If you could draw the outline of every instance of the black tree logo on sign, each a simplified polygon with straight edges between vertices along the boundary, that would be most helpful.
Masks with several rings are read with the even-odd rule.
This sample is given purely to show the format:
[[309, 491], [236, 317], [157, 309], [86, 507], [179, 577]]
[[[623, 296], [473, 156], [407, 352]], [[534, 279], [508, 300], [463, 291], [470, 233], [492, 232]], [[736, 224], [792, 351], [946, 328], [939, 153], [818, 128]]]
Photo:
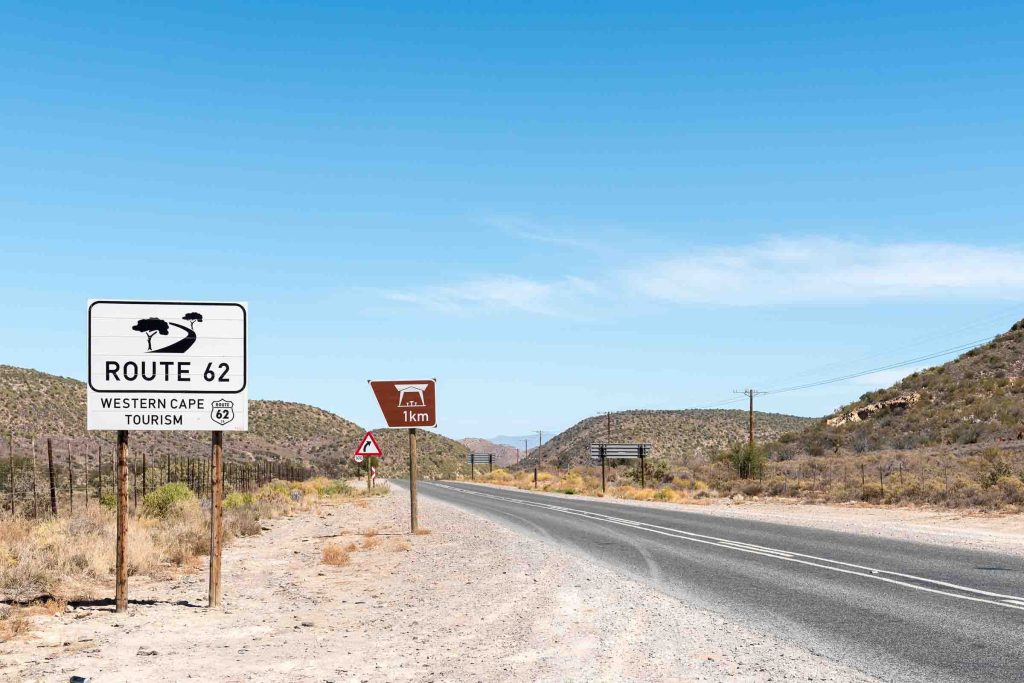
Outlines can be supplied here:
[[189, 312], [182, 318], [190, 323], [190, 328], [194, 329], [194, 323], [203, 321], [203, 317], [200, 313], [196, 312]]
[[[183, 353], [192, 347], [198, 337], [192, 328], [155, 317], [141, 319], [131, 328], [133, 331], [145, 333], [147, 338], [147, 352], [154, 353]], [[152, 340], [156, 335], [167, 336], [170, 332], [170, 327], [174, 327], [184, 331], [186, 336], [162, 348], [153, 349]], [[202, 322], [202, 316], [198, 313], [188, 313], [183, 319], [189, 321], [191, 326], [196, 322]]]
[[131, 328], [135, 331], [145, 333], [147, 340], [148, 350], [152, 352], [152, 338], [158, 334], [165, 336], [169, 334], [169, 327], [167, 322], [161, 319], [154, 317], [140, 320]]

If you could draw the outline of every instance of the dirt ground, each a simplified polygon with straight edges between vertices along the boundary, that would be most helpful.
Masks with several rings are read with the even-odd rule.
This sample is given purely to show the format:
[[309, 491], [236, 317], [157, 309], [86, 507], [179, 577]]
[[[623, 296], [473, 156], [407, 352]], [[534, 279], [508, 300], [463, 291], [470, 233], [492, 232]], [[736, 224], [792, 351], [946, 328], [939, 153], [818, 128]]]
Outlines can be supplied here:
[[[802, 526], [941, 545], [954, 545], [979, 550], [1024, 555], [1024, 515], [974, 511], [872, 506], [865, 504], [818, 504], [785, 498], [732, 500], [727, 498], [697, 500], [690, 503], [670, 503], [575, 495], [571, 498], [594, 500], [618, 504], [644, 506]], [[565, 498], [565, 494], [540, 492], [547, 495]], [[479, 484], [500, 489], [509, 488], [490, 484]]]
[[[314, 512], [273, 521], [262, 535], [239, 540], [225, 551], [223, 610], [205, 610], [206, 576], [203, 571], [171, 581], [130, 581], [130, 611], [116, 615], [106, 601], [72, 607], [56, 617], [34, 616], [32, 634], [0, 645], [0, 679], [12, 681], [66, 681], [74, 674], [90, 677], [93, 683], [113, 681], [749, 681], [859, 681], [867, 678], [793, 645], [682, 604], [632, 581], [440, 502], [420, 499], [421, 527], [432, 530], [428, 535], [408, 535], [408, 503], [403, 491], [385, 497], [322, 505]], [[322, 564], [323, 544], [357, 545], [346, 565]], [[97, 595], [112, 596], [112, 586], [103, 586]]]

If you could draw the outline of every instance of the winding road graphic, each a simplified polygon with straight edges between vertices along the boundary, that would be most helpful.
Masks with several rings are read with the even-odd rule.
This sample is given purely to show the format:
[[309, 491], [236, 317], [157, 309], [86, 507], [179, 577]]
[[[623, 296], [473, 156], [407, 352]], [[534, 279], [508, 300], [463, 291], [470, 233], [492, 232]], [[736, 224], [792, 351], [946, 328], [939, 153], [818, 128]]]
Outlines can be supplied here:
[[174, 343], [162, 348], [149, 351], [149, 353], [183, 353], [190, 349], [197, 340], [197, 336], [193, 330], [188, 327], [172, 322], [168, 322], [168, 325], [173, 326], [185, 331], [187, 336], [179, 340]]

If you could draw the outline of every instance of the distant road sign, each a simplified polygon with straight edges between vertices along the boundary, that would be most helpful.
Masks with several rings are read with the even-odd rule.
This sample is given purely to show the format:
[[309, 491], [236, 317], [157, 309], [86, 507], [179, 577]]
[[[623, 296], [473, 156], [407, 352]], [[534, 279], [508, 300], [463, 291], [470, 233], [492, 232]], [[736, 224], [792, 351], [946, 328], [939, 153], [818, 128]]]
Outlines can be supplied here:
[[373, 380], [369, 382], [389, 427], [436, 427], [436, 418], [435, 379], [427, 380]]
[[371, 456], [378, 457], [382, 455], [381, 449], [371, 432], [367, 432], [360, 444], [355, 451], [355, 455], [367, 457]]
[[246, 431], [248, 419], [246, 342], [247, 304], [243, 302], [185, 302], [92, 300], [88, 307], [88, 349], [87, 426], [88, 430], [157, 430]]
[[494, 454], [484, 454], [474, 453], [467, 456], [467, 462], [470, 464], [493, 464]]
[[358, 453], [357, 453], [352, 456], [353, 461], [357, 463], [362, 463], [364, 460], [364, 456]]
[[597, 460], [614, 458], [617, 459], [638, 459], [648, 457], [652, 451], [652, 444], [590, 444], [590, 455], [592, 459]]

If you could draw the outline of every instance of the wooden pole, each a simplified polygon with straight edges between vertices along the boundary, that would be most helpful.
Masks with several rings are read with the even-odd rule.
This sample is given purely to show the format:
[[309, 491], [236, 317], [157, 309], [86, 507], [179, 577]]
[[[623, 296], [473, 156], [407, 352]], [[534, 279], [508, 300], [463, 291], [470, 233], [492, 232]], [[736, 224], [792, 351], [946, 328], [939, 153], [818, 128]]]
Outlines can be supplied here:
[[410, 492], [411, 528], [412, 533], [416, 533], [418, 529], [417, 488], [417, 455], [416, 432], [416, 428], [409, 428], [409, 440], [410, 458], [409, 462]]
[[127, 610], [127, 573], [126, 550], [128, 493], [128, 431], [120, 430], [117, 434], [117, 516], [116, 549], [115, 606], [115, 612], [123, 612]]
[[33, 503], [33, 516], [34, 518], [38, 516], [38, 497], [37, 490], [36, 457], [36, 443], [34, 435], [31, 442], [32, 454], [32, 481]]
[[69, 515], [73, 515], [73, 466], [70, 440], [67, 444], [68, 460], [68, 470], [69, 492]]
[[640, 463], [641, 483], [641, 487], [645, 489], [645, 458], [640, 456]]
[[9, 446], [10, 487], [10, 495], [11, 515], [14, 516], [16, 511], [15, 484], [15, 470], [13, 450], [14, 435], [13, 430], [10, 435]]
[[371, 488], [371, 466], [370, 462], [371, 458], [367, 456], [366, 461], [366, 472], [367, 492], [369, 492]]
[[133, 510], [137, 510], [138, 504], [138, 477], [137, 458], [133, 452], [131, 459], [132, 490]]
[[144, 451], [142, 458], [142, 488], [143, 498], [145, 498], [147, 491], [147, 456]]
[[98, 494], [97, 499], [102, 502], [102, 495], [103, 491], [102, 484], [102, 446], [97, 446], [97, 471], [98, 479], [97, 488]]
[[221, 594], [222, 524], [223, 509], [222, 504], [223, 482], [223, 431], [213, 431], [211, 442], [211, 477], [210, 481], [211, 497], [210, 559], [209, 574], [209, 607], [214, 608], [219, 607]]
[[84, 473], [83, 492], [85, 508], [88, 510], [89, 502], [89, 480], [88, 482], [90, 467], [91, 457], [87, 448], [84, 452], [85, 460], [83, 467]]
[[51, 505], [51, 512], [54, 517], [58, 514], [56, 490], [56, 485], [54, 473], [54, 469], [52, 447], [52, 440], [48, 437], [47, 442], [48, 470]]
[[602, 446], [601, 463], [602, 491], [602, 492], [606, 492], [606, 459], [603, 452], [604, 448]]

